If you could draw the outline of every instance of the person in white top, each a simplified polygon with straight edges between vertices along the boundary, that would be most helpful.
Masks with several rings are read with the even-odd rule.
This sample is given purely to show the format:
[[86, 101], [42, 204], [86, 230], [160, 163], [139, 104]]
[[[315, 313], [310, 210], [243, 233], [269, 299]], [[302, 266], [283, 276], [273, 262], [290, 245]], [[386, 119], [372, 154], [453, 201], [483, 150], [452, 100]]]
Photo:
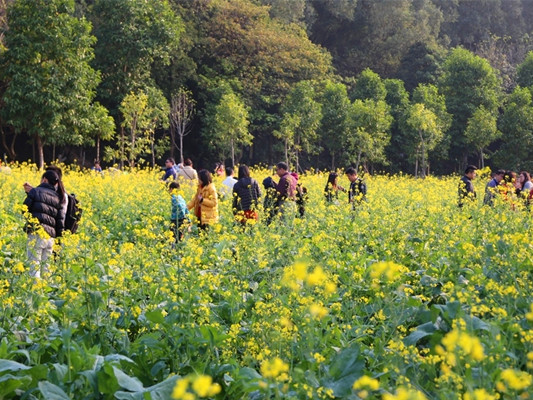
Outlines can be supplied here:
[[198, 180], [198, 176], [197, 171], [193, 168], [193, 164], [191, 160], [188, 158], [184, 160], [183, 167], [179, 169], [178, 173], [177, 171], [177, 176], [179, 180], [183, 180], [187, 182], [196, 184]]
[[225, 171], [226, 177], [222, 183], [222, 184], [219, 190], [221, 199], [226, 199], [232, 196], [233, 191], [233, 187], [237, 181], [234, 177], [234, 168], [232, 167], [225, 167]]

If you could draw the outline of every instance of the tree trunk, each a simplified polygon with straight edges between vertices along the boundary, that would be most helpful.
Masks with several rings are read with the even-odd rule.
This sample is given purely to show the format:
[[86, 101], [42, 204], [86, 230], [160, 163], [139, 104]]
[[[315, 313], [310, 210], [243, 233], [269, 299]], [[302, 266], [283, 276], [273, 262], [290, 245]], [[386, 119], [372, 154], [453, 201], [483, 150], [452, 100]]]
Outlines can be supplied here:
[[480, 149], [480, 155], [481, 167], [483, 170], [484, 166], [484, 158], [483, 149]]
[[180, 161], [183, 165], [184, 160], [183, 153], [183, 135], [180, 134], [179, 136], [180, 140], [180, 144], [179, 148], [180, 154]]
[[331, 170], [334, 171], [335, 171], [335, 152], [333, 152], [331, 153], [332, 159]]
[[100, 137], [98, 134], [96, 141], [96, 161], [100, 162]]
[[232, 138], [231, 143], [231, 152], [232, 162], [232, 166], [236, 165], [235, 164], [235, 154], [234, 145], [234, 141]]
[[153, 135], [151, 138], [151, 143], [152, 161], [152, 168], [155, 168], [155, 150], [154, 146], [155, 140], [155, 131]]
[[357, 157], [356, 167], [356, 171], [360, 170], [359, 169], [359, 167], [361, 159], [362, 152], [360, 150]]
[[54, 142], [52, 152], [52, 162], [55, 162], [56, 160], [56, 145]]
[[426, 167], [425, 150], [425, 146], [423, 142], [421, 144], [421, 178], [424, 179], [425, 179], [426, 175]]
[[287, 165], [289, 165], [288, 152], [288, 142], [289, 141], [285, 140], [285, 161]]
[[121, 137], [120, 161], [120, 169], [122, 169], [124, 168], [125, 150], [125, 138], [124, 127], [121, 126]]
[[6, 136], [7, 136], [2, 127], [0, 123], [0, 133], [2, 140], [2, 144], [10, 160], [14, 161], [16, 157], [15, 144], [16, 138], [18, 134], [14, 132], [13, 131], [13, 136], [10, 144], [7, 143]]
[[418, 153], [415, 160], [415, 178], [418, 177], [418, 162], [419, 160]]
[[43, 170], [44, 166], [44, 144], [42, 140], [39, 135], [35, 134], [35, 142], [37, 147], [38, 157], [38, 168]]
[[173, 125], [172, 121], [170, 125], [170, 130], [169, 130], [171, 142], [170, 149], [170, 157], [172, 158], [176, 158], [174, 157], [175, 153], [176, 142], [175, 135], [176, 135], [175, 128]]

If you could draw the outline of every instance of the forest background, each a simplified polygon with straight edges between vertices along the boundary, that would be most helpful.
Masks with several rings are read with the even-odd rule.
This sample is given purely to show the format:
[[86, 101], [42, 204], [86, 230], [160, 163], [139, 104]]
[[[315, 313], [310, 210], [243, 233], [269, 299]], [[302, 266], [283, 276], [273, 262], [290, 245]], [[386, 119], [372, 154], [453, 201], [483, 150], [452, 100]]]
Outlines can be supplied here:
[[401, 172], [424, 176], [429, 172], [441, 174], [460, 172], [469, 163], [521, 170], [533, 170], [533, 159], [530, 150], [533, 144], [533, 0], [52, 0], [0, 0], [0, 130], [3, 160], [32, 160], [41, 165], [57, 160], [90, 166], [95, 158], [117, 166], [155, 165], [168, 156], [194, 158], [196, 165], [212, 169], [214, 161], [272, 164], [285, 158], [296, 169], [356, 166], [372, 171]]

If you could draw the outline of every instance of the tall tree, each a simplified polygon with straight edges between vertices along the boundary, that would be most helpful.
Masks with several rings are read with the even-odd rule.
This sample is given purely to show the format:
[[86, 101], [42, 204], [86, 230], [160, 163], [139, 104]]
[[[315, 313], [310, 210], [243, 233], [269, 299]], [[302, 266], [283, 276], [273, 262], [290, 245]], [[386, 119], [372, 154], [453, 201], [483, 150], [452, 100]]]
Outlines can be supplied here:
[[350, 108], [349, 121], [349, 128], [347, 142], [347, 149], [351, 156], [351, 161], [355, 163], [357, 169], [362, 162], [379, 163], [386, 164], [385, 149], [390, 140], [389, 128], [392, 122], [392, 117], [389, 112], [389, 107], [384, 101], [364, 100], [355, 100]]
[[124, 97], [132, 91], [137, 91], [154, 85], [151, 66], [156, 63], [169, 64], [171, 52], [179, 46], [179, 39], [183, 29], [183, 25], [179, 17], [174, 13], [167, 0], [95, 0], [90, 16], [94, 26], [94, 33], [98, 40], [95, 47], [96, 58], [94, 64], [102, 73], [102, 81], [98, 89], [98, 97], [116, 117], [118, 106]]
[[501, 132], [497, 128], [497, 119], [495, 114], [489, 112], [481, 105], [473, 114], [468, 121], [465, 136], [467, 144], [475, 148], [479, 153], [480, 166], [484, 169], [484, 150], [493, 142], [501, 136]]
[[301, 81], [295, 85], [288, 95], [283, 105], [283, 109], [282, 127], [285, 130], [280, 132], [277, 135], [285, 141], [286, 155], [292, 154], [294, 157], [296, 170], [299, 170], [300, 153], [304, 151], [308, 154], [313, 154], [318, 152], [317, 144], [318, 142], [318, 130], [322, 116], [321, 104], [315, 100], [316, 95], [312, 83], [308, 81]]
[[382, 80], [378, 74], [367, 68], [359, 75], [357, 79], [354, 87], [352, 92], [350, 93], [350, 97], [352, 101], [356, 99], [364, 100], [369, 99], [376, 101], [380, 101], [385, 100], [386, 94], [387, 94], [385, 86]]
[[342, 154], [342, 150], [345, 144], [348, 126], [348, 114], [351, 104], [347, 94], [347, 90], [345, 84], [327, 81], [323, 92], [321, 96], [322, 112], [322, 117], [320, 125], [320, 130], [323, 144], [331, 156], [331, 169], [334, 170], [337, 156]]
[[503, 112], [498, 125], [503, 137], [501, 146], [494, 156], [494, 162], [500, 165], [504, 165], [515, 170], [533, 170], [533, 161], [531, 157], [531, 150], [533, 147], [533, 104], [531, 91], [527, 88], [517, 87], [509, 96], [506, 100], [503, 107]]
[[530, 51], [527, 55], [523, 62], [517, 67], [517, 84], [524, 88], [529, 87], [533, 87], [533, 51]]
[[103, 131], [105, 127], [99, 129], [100, 122], [105, 123], [105, 118], [98, 120], [106, 112], [92, 103], [99, 80], [99, 75], [89, 64], [94, 56], [92, 46], [96, 39], [90, 35], [91, 26], [86, 20], [74, 18], [74, 0], [17, 0], [8, 9], [9, 30], [6, 36], [7, 50], [0, 56], [1, 74], [7, 83], [3, 96], [2, 119], [17, 131], [26, 133], [34, 138], [38, 152], [38, 163], [41, 168], [44, 164], [44, 145], [59, 143], [82, 144], [93, 129]]
[[189, 135], [192, 131], [191, 124], [195, 111], [195, 102], [190, 91], [182, 87], [176, 93], [172, 94], [170, 108], [170, 130], [171, 148], [170, 153], [171, 157], [174, 157], [174, 151], [178, 149], [180, 156], [180, 161], [182, 164], [184, 160], [183, 153], [183, 141], [185, 136]]
[[482, 106], [490, 113], [495, 113], [500, 102], [501, 91], [497, 74], [487, 61], [462, 48], [455, 48], [444, 63], [444, 71], [439, 83], [439, 89], [446, 99], [446, 108], [453, 118], [450, 133], [452, 143], [450, 147], [450, 158], [455, 161], [456, 169], [460, 170], [466, 165], [469, 153], [464, 133], [466, 129], [468, 121], [478, 107]]
[[404, 128], [404, 121], [408, 115], [408, 111], [410, 106], [409, 95], [404, 86], [404, 84], [401, 80], [393, 79], [387, 79], [383, 81], [386, 89], [387, 94], [385, 100], [390, 108], [390, 113], [393, 118], [389, 131], [391, 138], [389, 143], [386, 148], [386, 155], [390, 165], [389, 169], [394, 172], [398, 172], [402, 170], [407, 170], [409, 160], [408, 155], [411, 149], [411, 144], [406, 136], [407, 132]]
[[416, 103], [411, 107], [406, 123], [414, 131], [414, 141], [417, 145], [412, 148], [415, 151], [416, 165], [415, 175], [418, 176], [418, 160], [420, 157], [420, 174], [422, 178], [426, 177], [428, 166], [427, 162], [428, 156], [428, 152], [434, 148], [443, 139], [443, 133], [438, 122], [438, 118], [435, 113], [425, 107], [424, 104]]
[[235, 93], [231, 92], [223, 95], [215, 110], [214, 126], [213, 130], [216, 136], [212, 139], [215, 147], [219, 148], [225, 156], [229, 149], [232, 161], [232, 165], [235, 165], [235, 147], [242, 145], [252, 145], [253, 136], [248, 131], [249, 122], [248, 117], [248, 111], [240, 98]]

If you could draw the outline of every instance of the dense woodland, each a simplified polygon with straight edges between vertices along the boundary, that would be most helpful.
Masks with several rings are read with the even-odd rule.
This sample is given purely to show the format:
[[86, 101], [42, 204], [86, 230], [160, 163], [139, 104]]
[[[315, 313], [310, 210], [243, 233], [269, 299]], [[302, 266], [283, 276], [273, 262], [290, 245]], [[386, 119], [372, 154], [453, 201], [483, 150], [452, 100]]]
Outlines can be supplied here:
[[159, 164], [164, 157], [192, 157], [198, 166], [211, 167], [217, 161], [270, 164], [286, 158], [296, 169], [358, 166], [374, 171], [403, 172], [420, 175], [461, 171], [467, 163], [532, 171], [533, 121], [533, 0], [93, 0], [0, 0], [0, 128], [3, 159], [20, 161], [30, 159], [41, 165], [56, 159], [90, 165], [97, 157], [107, 165], [131, 166]]

